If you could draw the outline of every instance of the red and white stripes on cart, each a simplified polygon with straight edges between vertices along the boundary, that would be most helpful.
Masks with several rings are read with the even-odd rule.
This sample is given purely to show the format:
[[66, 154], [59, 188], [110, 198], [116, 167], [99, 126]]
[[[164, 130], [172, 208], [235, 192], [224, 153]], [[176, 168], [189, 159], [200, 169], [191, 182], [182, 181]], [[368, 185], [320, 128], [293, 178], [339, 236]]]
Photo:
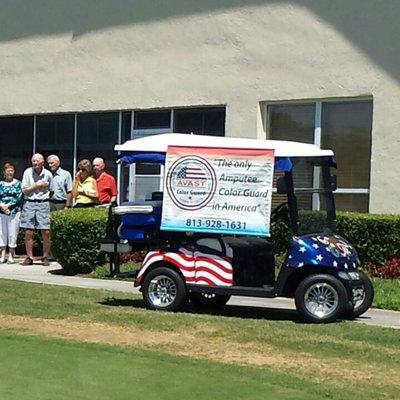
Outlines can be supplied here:
[[197, 251], [191, 251], [181, 246], [177, 252], [152, 251], [147, 254], [143, 262], [137, 277], [140, 283], [141, 278], [149, 266], [158, 261], [163, 261], [175, 265], [181, 272], [185, 279], [186, 283], [216, 286], [233, 286], [233, 269], [229, 257], [223, 258], [216, 255], [204, 253]]

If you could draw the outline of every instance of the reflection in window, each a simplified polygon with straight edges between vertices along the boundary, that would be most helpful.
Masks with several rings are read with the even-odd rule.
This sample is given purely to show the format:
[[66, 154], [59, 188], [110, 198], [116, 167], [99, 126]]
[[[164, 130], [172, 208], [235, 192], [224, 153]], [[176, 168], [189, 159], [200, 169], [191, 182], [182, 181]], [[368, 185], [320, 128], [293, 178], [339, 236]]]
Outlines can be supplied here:
[[[368, 194], [353, 193], [349, 195], [340, 193], [340, 189], [369, 189], [370, 179], [371, 136], [372, 124], [372, 101], [360, 101], [321, 102], [298, 104], [272, 104], [267, 106], [267, 135], [272, 139], [297, 141], [311, 143], [317, 143], [321, 141], [321, 148], [329, 148], [333, 150], [338, 164], [338, 170], [334, 172], [338, 177], [337, 181], [339, 192], [336, 197], [339, 210], [368, 211]], [[308, 184], [313, 183], [313, 179], [309, 180], [309, 169], [307, 166], [296, 173], [294, 178], [301, 184]], [[321, 114], [316, 115], [317, 106], [321, 107]], [[302, 202], [302, 206], [308, 204], [308, 200]], [[319, 205], [313, 204], [315, 209]]]
[[[309, 143], [314, 143], [314, 105], [310, 104], [304, 105], [289, 104], [285, 105], [268, 105], [268, 130], [270, 138], [276, 140], [290, 140]], [[293, 176], [295, 187], [302, 188], [308, 188], [312, 187], [313, 177], [313, 167], [300, 159], [293, 159], [294, 167], [294, 176]], [[311, 209], [312, 203], [310, 194], [309, 196], [301, 196], [298, 198], [299, 208], [306, 209]], [[286, 196], [274, 194], [273, 197], [273, 207], [282, 202], [287, 200]]]
[[135, 200], [140, 201], [151, 200], [153, 192], [159, 191], [160, 180], [159, 176], [136, 176]]
[[335, 193], [335, 203], [337, 211], [347, 211], [364, 212], [368, 212], [369, 198], [369, 194], [351, 194]]
[[96, 157], [102, 157], [105, 161], [107, 170], [116, 177], [117, 168], [115, 162], [116, 154], [113, 148], [118, 141], [119, 112], [110, 112], [108, 113], [92, 113], [78, 114], [77, 121], [77, 161], [86, 158], [92, 161]]
[[322, 116], [322, 148], [329, 148], [334, 150], [338, 166], [337, 174], [338, 178], [338, 187], [343, 188], [368, 188], [370, 181], [370, 173], [372, 114], [372, 103], [368, 101], [340, 103], [336, 102], [323, 103]]
[[24, 170], [31, 165], [31, 160], [33, 149], [33, 116], [24, 116], [22, 117], [4, 117], [0, 118], [0, 136], [2, 139], [2, 144], [0, 147], [0, 163], [2, 168], [5, 162], [10, 162], [14, 164], [16, 168], [16, 177], [21, 180]]
[[36, 121], [36, 151], [43, 154], [46, 159], [49, 154], [56, 154], [61, 159], [61, 167], [72, 172], [73, 168], [74, 124], [75, 119], [73, 114], [67, 114], [65, 115], [53, 115], [37, 116]]
[[314, 143], [315, 105], [311, 104], [301, 105], [295, 104], [273, 105], [268, 105], [268, 128], [267, 130], [271, 139], [278, 140], [289, 140], [310, 143]]

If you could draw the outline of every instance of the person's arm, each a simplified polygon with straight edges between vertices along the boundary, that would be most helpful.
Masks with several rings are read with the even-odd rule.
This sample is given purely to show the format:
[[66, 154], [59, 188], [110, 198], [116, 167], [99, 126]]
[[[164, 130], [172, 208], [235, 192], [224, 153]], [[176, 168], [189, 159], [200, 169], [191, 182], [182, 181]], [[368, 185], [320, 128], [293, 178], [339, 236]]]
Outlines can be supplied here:
[[46, 188], [48, 185], [45, 181], [41, 180], [37, 180], [39, 181], [33, 183], [33, 185], [29, 185], [28, 172], [28, 170], [24, 172], [22, 183], [22, 192], [24, 195], [28, 195], [35, 191], [35, 190], [42, 189]]
[[49, 171], [48, 176], [48, 184], [49, 194], [49, 198], [51, 198], [53, 196], [54, 192], [54, 180], [52, 175]]
[[75, 199], [76, 199], [77, 196], [79, 192], [78, 193], [78, 188], [80, 181], [80, 171], [78, 171], [75, 176], [75, 177], [72, 188], [72, 198]]
[[43, 189], [47, 187], [48, 185], [47, 183], [41, 180], [39, 180], [32, 185], [24, 188], [22, 191], [24, 195], [28, 195], [38, 189]]
[[0, 208], [4, 213], [6, 209], [7, 208], [5, 203], [3, 201], [2, 184], [3, 185], [1, 181], [0, 186]]
[[67, 208], [71, 208], [72, 207], [73, 199], [73, 192], [72, 194], [73, 187], [72, 178], [70, 173], [68, 171], [68, 175], [67, 175], [65, 188], [67, 193], [66, 203], [65, 207]]
[[97, 185], [95, 179], [92, 178], [91, 181], [91, 186], [83, 189], [84, 194], [94, 200], [98, 200], [98, 192]]
[[117, 201], [117, 197], [118, 193], [116, 181], [115, 182], [114, 176], [111, 183], [111, 191], [112, 197], [111, 195], [110, 203], [115, 203]]
[[71, 208], [72, 206], [73, 200], [73, 196], [72, 189], [71, 191], [67, 193], [67, 196], [65, 208]]

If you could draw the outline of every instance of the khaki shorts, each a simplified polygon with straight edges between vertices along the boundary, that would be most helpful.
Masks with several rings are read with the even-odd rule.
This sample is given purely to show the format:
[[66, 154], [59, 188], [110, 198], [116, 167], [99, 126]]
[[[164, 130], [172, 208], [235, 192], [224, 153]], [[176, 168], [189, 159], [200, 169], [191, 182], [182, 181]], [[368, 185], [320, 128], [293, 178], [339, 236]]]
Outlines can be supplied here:
[[33, 202], [25, 201], [22, 210], [21, 214], [20, 227], [30, 229], [50, 229], [50, 202]]

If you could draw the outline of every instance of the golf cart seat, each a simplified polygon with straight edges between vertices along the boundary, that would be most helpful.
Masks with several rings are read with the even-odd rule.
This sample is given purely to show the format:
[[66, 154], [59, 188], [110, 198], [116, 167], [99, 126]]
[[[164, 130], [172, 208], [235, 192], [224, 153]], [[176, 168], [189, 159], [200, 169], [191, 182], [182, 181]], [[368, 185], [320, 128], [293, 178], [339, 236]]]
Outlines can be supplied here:
[[144, 241], [153, 238], [159, 230], [161, 222], [161, 213], [162, 205], [161, 201], [149, 201], [142, 203], [126, 203], [120, 206], [115, 207], [113, 211], [115, 215], [120, 216], [120, 223], [117, 230], [118, 235], [121, 239], [125, 239], [129, 241]]

